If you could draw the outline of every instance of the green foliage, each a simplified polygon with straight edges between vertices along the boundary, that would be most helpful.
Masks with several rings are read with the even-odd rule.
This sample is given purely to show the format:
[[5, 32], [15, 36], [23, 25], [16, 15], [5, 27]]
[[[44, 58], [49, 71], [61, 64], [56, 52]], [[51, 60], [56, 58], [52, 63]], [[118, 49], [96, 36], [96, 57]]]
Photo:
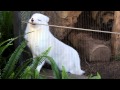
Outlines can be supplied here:
[[29, 65], [25, 70], [21, 76], [21, 79], [31, 79], [32, 72], [31, 71], [31, 67]]
[[14, 52], [9, 59], [9, 62], [8, 60], [7, 64], [4, 69], [3, 72], [2, 78], [6, 78], [5, 79], [10, 77], [11, 73], [12, 74], [15, 67], [16, 62], [17, 63], [20, 56], [22, 52], [26, 46], [27, 45], [26, 41], [23, 41], [19, 47], [18, 45], [18, 47]]
[[[22, 64], [23, 65], [16, 68], [18, 69], [15, 69], [17, 63], [20, 57], [20, 56], [27, 44], [26, 40], [25, 42], [24, 40], [16, 49], [12, 54], [10, 57], [3, 70], [0, 69], [0, 79], [2, 76], [2, 79], [43, 79], [43, 78], [36, 69], [38, 65], [42, 63], [47, 57], [48, 61], [49, 59], [52, 67], [52, 68], [54, 76], [57, 79], [68, 79], [68, 76], [66, 72], [64, 67], [62, 67], [62, 72], [60, 71], [52, 57], [48, 56], [48, 54], [50, 51], [51, 47], [49, 48], [40, 55], [38, 57], [34, 58], [34, 60], [31, 58], [26, 61]], [[12, 42], [18, 38], [19, 37], [15, 38], [9, 39], [0, 43], [0, 53], [1, 51], [0, 56], [1, 56], [5, 49], [8, 48], [9, 45], [12, 45]], [[1, 62], [0, 64], [1, 66]]]
[[1, 36], [0, 40], [3, 41], [9, 38], [13, 37], [13, 32], [12, 34], [13, 30], [13, 15], [11, 11], [1, 11], [0, 14], [0, 34], [1, 32], [0, 38]]
[[97, 71], [97, 75], [92, 75], [94, 74], [89, 75], [88, 79], [101, 79], [101, 77], [99, 73]]
[[20, 77], [23, 73], [23, 69], [24, 71], [30, 63], [31, 63], [33, 59], [29, 59], [25, 61], [22, 65], [23, 66], [19, 66], [15, 71], [14, 79], [15, 77], [15, 79], [20, 78]]
[[56, 63], [55, 62], [52, 57], [48, 56], [43, 56], [45, 57], [50, 61], [53, 72], [53, 76], [54, 75], [56, 79], [61, 79], [61, 73], [58, 68]]
[[62, 72], [60, 71], [57, 65], [52, 57], [48, 56], [42, 56], [45, 57], [50, 61], [53, 73], [53, 74], [56, 80], [57, 79], [68, 79], [68, 75], [63, 65], [62, 68]]
[[12, 38], [4, 41], [0, 43], [0, 67], [2, 68], [3, 65], [6, 64], [6, 61], [4, 57], [2, 57], [3, 52], [10, 46], [14, 43], [12, 42], [18, 38], [17, 36], [16, 38]]
[[[19, 58], [20, 58], [20, 56], [27, 44], [27, 43], [28, 42], [24, 41], [20, 44], [22, 45], [19, 45], [9, 59], [3, 70], [0, 69], [1, 72], [0, 72], [2, 79], [10, 79], [19, 78], [21, 74], [22, 74], [24, 69], [29, 65], [32, 60], [33, 59], [30, 59], [23, 63], [23, 65], [18, 67], [16, 71], [15, 68]], [[0, 49], [1, 51], [0, 52], [6, 49], [7, 48], [8, 48], [8, 44], [9, 46], [13, 41], [17, 39], [18, 37], [10, 39], [9, 39], [0, 43], [0, 48], [2, 49]], [[2, 46], [7, 47], [5, 48], [1, 48], [2, 47], [4, 47]], [[0, 55], [1, 57], [2, 52]], [[1, 66], [1, 62], [0, 64]]]
[[20, 77], [22, 79], [42, 79], [42, 78], [37, 70], [35, 68], [34, 72], [31, 71], [31, 67], [29, 65], [25, 70]]
[[31, 66], [31, 70], [34, 71], [37, 67], [38, 65], [42, 63], [45, 59], [43, 56], [46, 56], [49, 52], [51, 48], [52, 47], [49, 48], [39, 56], [34, 59], [36, 60], [33, 60], [33, 64]]
[[34, 59], [31, 65], [26, 68], [28, 69], [25, 69], [25, 70], [21, 76], [21, 79], [38, 79], [42, 78], [39, 73], [36, 69], [38, 65], [42, 63], [45, 59], [44, 56], [46, 56], [49, 52], [51, 48], [48, 48], [47, 50], [42, 53], [42, 54], [35, 58]]
[[[6, 40], [0, 43], [0, 57], [5, 50], [6, 49], [10, 46], [14, 44], [11, 43], [14, 43], [12, 42], [18, 38], [12, 38], [7, 40]], [[4, 45], [5, 43], [6, 45]], [[6, 43], [7, 43], [8, 44], [6, 44]]]
[[68, 79], [68, 75], [66, 71], [64, 66], [62, 66], [62, 79]]
[[[13, 33], [13, 15], [12, 11], [0, 11], [0, 43], [4, 41], [13, 37], [14, 36]], [[3, 67], [9, 58], [11, 54], [14, 50], [14, 45], [13, 47], [12, 42], [11, 44], [7, 44], [7, 45], [0, 48], [1, 53], [0, 51], [1, 54], [2, 52], [2, 57], [0, 54], [0, 59], [4, 60], [1, 62], [0, 60], [0, 65], [2, 69]]]
[[68, 76], [66, 72], [64, 66], [62, 69], [62, 74], [61, 72], [57, 66], [57, 65], [53, 59], [52, 57], [46, 55], [49, 53], [49, 52], [51, 48], [52, 47], [49, 48], [39, 56], [35, 58], [34, 59], [32, 65], [27, 67], [27, 70], [26, 68], [23, 74], [22, 73], [21, 79], [43, 79], [42, 75], [41, 77], [38, 71], [36, 69], [40, 62], [40, 65], [46, 58], [50, 61], [52, 69], [55, 79], [68, 79]]
[[[2, 56], [1, 56], [5, 49], [9, 47], [8, 46], [12, 45], [11, 44], [11, 40], [9, 40], [11, 39], [7, 40], [3, 42], [0, 43], [0, 65], [1, 67], [2, 60]], [[7, 45], [3, 45], [6, 43], [8, 42], [8, 44]]]

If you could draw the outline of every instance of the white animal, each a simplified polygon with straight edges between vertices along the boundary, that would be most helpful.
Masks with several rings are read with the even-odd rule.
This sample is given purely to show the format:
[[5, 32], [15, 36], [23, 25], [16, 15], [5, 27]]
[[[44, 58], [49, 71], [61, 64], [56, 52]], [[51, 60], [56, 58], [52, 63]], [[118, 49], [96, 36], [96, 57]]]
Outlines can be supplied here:
[[[34, 58], [39, 55], [43, 52], [50, 47], [51, 47], [51, 49], [48, 55], [52, 57], [55, 61], [58, 66], [59, 69], [62, 70], [62, 66], [64, 66], [67, 72], [69, 72], [73, 74], [81, 75], [85, 72], [82, 70], [81, 71], [80, 60], [79, 56], [76, 50], [60, 41], [52, 35], [50, 31], [49, 30], [49, 26], [41, 25], [36, 25], [39, 24], [44, 24], [48, 25], [49, 19], [50, 18], [44, 15], [39, 13], [34, 13], [36, 14], [33, 14], [31, 18], [29, 20], [30, 23], [28, 23], [25, 31], [25, 36], [24, 38], [28, 41], [28, 44], [27, 44], [30, 49], [32, 53], [33, 57]], [[45, 62], [50, 63], [48, 60], [46, 60], [42, 62], [37, 68], [38, 71], [40, 71], [42, 67], [45, 63]], [[26, 34], [27, 33], [29, 32], [33, 32], [32, 33]]]

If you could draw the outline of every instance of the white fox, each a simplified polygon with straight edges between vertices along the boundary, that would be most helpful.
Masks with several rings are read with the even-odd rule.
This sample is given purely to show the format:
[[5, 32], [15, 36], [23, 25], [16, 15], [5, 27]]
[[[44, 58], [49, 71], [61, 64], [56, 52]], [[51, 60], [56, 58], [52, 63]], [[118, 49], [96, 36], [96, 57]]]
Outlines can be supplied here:
[[[28, 23], [25, 31], [25, 36], [24, 37], [28, 42], [28, 44], [27, 44], [30, 49], [32, 53], [33, 57], [34, 58], [39, 55], [43, 52], [48, 48], [51, 47], [51, 49], [48, 55], [52, 57], [56, 63], [59, 69], [62, 70], [62, 66], [64, 66], [66, 71], [72, 73], [70, 74], [83, 75], [81, 74], [85, 73], [82, 69], [81, 71], [80, 60], [79, 56], [76, 50], [60, 41], [52, 35], [52, 34], [49, 30], [49, 26], [47, 26], [49, 21], [49, 17], [48, 17], [44, 15], [39, 13], [34, 13], [36, 14], [33, 14], [31, 18], [29, 20], [30, 23]], [[37, 70], [40, 71], [42, 67], [45, 63], [46, 62], [50, 64], [49, 60], [45, 59], [47, 60], [43, 61], [39, 66], [38, 64]], [[45, 25], [36, 25], [38, 24], [47, 24]], [[26, 34], [27, 33], [30, 32], [32, 33]]]

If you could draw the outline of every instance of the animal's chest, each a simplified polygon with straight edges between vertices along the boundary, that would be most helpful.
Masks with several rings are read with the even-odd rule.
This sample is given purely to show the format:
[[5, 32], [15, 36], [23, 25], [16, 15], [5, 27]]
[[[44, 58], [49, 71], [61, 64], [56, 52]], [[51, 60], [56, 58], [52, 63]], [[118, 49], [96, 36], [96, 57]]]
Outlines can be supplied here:
[[31, 33], [28, 35], [28, 44], [32, 45], [33, 46], [38, 46], [39, 45], [41, 40], [41, 36], [39, 32], [36, 31]]
[[41, 53], [47, 49], [49, 45], [49, 40], [47, 35], [44, 35], [44, 33], [42, 34], [38, 31], [37, 31], [30, 33], [28, 36], [28, 45], [30, 49], [31, 49], [33, 53]]

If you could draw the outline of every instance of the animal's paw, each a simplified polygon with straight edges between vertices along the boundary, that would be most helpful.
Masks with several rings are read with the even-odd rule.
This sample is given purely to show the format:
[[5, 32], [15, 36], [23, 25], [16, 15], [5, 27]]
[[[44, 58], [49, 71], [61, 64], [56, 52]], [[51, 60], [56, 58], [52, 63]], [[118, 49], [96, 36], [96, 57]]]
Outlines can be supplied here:
[[83, 75], [85, 72], [86, 71], [80, 70], [78, 74], [81, 75]]

